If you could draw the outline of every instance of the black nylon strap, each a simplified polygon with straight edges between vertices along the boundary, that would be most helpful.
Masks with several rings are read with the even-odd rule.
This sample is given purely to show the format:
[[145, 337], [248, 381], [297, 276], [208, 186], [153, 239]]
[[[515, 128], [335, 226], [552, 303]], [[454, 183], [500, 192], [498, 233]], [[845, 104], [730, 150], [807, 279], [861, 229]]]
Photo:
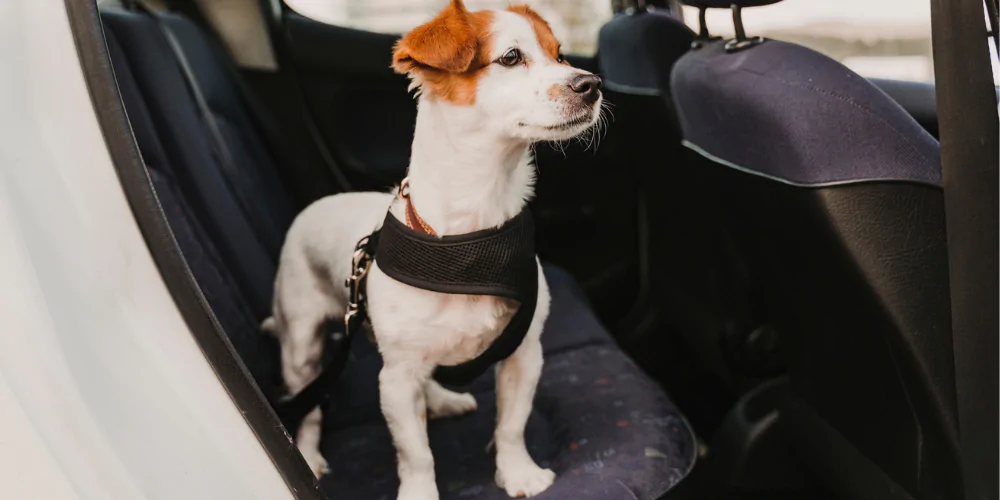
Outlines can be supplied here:
[[1000, 125], [997, 114], [997, 99], [983, 19], [983, 3], [978, 0], [932, 0], [932, 36], [948, 252], [952, 322], [953, 351], [965, 498], [969, 500], [994, 500], [1000, 497], [997, 474], [1000, 464], [1000, 453], [997, 421], [1000, 408], [998, 393], [998, 331], [1000, 324], [998, 270], [998, 184], [1000, 180]]
[[[325, 402], [329, 398], [331, 388], [342, 372], [349, 358], [352, 341], [356, 336], [363, 333], [363, 326], [367, 319], [366, 300], [366, 278], [358, 281], [359, 293], [357, 313], [345, 318], [345, 330], [343, 338], [333, 339], [338, 341], [331, 361], [322, 370], [314, 380], [292, 397], [272, 403], [276, 413], [288, 431], [294, 435], [305, 416], [318, 405]], [[378, 243], [379, 231], [376, 231], [356, 245], [356, 251], [361, 251], [369, 257], [373, 256]], [[360, 264], [370, 269], [371, 262], [362, 260]], [[352, 270], [352, 275], [358, 272], [357, 268]]]
[[329, 398], [330, 392], [333, 385], [342, 372], [347, 363], [352, 339], [360, 333], [363, 316], [359, 316], [352, 326], [351, 330], [339, 342], [334, 353], [333, 358], [327, 366], [323, 368], [317, 377], [304, 388], [292, 397], [272, 404], [279, 419], [291, 435], [296, 435], [299, 426], [307, 414]]

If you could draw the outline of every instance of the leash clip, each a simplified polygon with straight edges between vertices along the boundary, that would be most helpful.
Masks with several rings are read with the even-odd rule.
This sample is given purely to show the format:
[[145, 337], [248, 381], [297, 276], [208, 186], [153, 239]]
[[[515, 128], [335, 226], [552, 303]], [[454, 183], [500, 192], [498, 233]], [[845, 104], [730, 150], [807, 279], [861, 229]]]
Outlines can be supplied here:
[[373, 258], [369, 247], [370, 237], [366, 236], [360, 240], [356, 246], [352, 259], [352, 275], [345, 281], [345, 285], [348, 289], [349, 303], [344, 317], [345, 327], [345, 334], [350, 335], [350, 331], [352, 322], [360, 313], [362, 305], [366, 297], [362, 285], [370, 269]]
[[409, 182], [408, 177], [402, 180], [398, 188], [397, 192], [397, 196], [403, 199], [409, 199]]

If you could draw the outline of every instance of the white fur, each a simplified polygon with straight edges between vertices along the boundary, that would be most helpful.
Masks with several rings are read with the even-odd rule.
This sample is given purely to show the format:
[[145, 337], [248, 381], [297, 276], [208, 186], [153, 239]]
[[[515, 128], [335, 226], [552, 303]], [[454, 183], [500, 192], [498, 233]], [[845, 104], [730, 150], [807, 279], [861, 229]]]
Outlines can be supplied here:
[[[530, 151], [531, 142], [567, 139], [587, 129], [598, 120], [600, 100], [591, 108], [592, 120], [567, 130], [547, 128], [576, 118], [563, 98], [555, 99], [546, 92], [553, 84], [564, 85], [581, 71], [547, 60], [527, 19], [509, 12], [496, 12], [493, 28], [495, 57], [516, 46], [522, 50], [530, 64], [513, 68], [492, 65], [479, 83], [475, 105], [459, 107], [425, 94], [418, 98], [418, 115], [409, 168], [409, 191], [417, 212], [440, 235], [459, 234], [500, 225], [521, 211], [533, 193], [534, 171]], [[424, 418], [453, 416], [477, 409], [474, 397], [444, 389], [429, 377], [436, 365], [455, 365], [477, 356], [499, 335], [512, 315], [514, 305], [506, 299], [437, 293], [411, 287], [387, 277], [378, 267], [377, 259], [368, 277], [368, 312], [384, 366], [380, 374], [381, 406], [397, 448], [400, 500], [435, 500], [438, 496]], [[389, 208], [398, 219], [405, 220], [404, 203], [387, 193], [353, 193], [327, 197], [309, 206], [293, 223], [282, 251], [274, 301], [274, 317], [265, 325], [281, 340], [283, 373], [289, 392], [294, 395], [318, 375], [323, 338], [320, 328], [324, 320], [344, 315], [348, 293], [343, 284], [348, 274], [355, 243], [378, 226]], [[535, 315], [527, 336], [516, 352], [497, 367], [498, 424], [495, 433], [497, 473], [495, 482], [511, 496], [534, 496], [552, 485], [554, 474], [537, 466], [526, 450], [523, 434], [542, 366], [541, 329], [549, 311], [549, 290], [539, 269], [539, 292]], [[297, 436], [298, 446], [317, 476], [328, 469], [318, 449], [321, 417], [319, 408], [306, 417]]]

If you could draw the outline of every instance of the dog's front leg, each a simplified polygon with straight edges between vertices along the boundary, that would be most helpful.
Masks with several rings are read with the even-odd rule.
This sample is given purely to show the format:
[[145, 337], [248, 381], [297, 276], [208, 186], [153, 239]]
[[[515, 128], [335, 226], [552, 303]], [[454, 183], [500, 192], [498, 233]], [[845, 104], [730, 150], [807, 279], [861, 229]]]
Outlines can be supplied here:
[[[529, 455], [524, 440], [524, 430], [531, 411], [533, 400], [543, 363], [540, 335], [529, 333], [521, 345], [511, 357], [502, 362], [498, 370], [497, 383], [498, 425], [495, 432], [496, 458], [497, 469], [495, 482], [511, 497], [534, 496], [544, 491], [554, 482], [555, 474], [550, 470], [540, 468]], [[533, 324], [532, 329], [541, 327]]]
[[435, 482], [434, 463], [428, 440], [426, 422], [426, 400], [424, 385], [428, 379], [432, 368], [415, 361], [387, 358], [379, 376], [381, 408], [396, 447], [400, 485], [398, 500], [437, 500], [439, 496]]

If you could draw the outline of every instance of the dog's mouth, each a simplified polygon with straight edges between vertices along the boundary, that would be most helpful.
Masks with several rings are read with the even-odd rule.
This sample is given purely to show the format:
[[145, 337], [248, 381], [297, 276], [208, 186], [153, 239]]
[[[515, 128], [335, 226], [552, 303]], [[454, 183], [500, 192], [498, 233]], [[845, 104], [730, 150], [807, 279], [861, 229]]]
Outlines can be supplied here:
[[548, 130], [564, 130], [576, 127], [580, 125], [586, 124], [590, 122], [592, 118], [589, 113], [577, 117], [558, 125], [544, 127]]
[[[589, 124], [592, 119], [593, 119], [590, 113], [585, 113], [562, 123], [555, 125], [541, 126], [539, 127], [549, 131], [565, 131], [585, 124]], [[528, 125], [520, 121], [519, 126], [524, 127]]]

